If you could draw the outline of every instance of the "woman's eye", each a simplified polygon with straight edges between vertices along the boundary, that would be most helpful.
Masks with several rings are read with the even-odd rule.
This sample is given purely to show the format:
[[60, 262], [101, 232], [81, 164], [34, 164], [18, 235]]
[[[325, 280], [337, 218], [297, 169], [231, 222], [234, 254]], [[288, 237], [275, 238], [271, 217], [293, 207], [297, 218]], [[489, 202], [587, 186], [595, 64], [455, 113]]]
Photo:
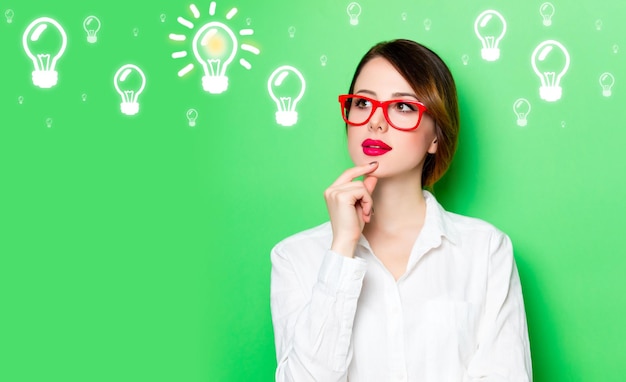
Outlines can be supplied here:
[[395, 109], [401, 112], [412, 112], [416, 110], [416, 106], [412, 104], [408, 103], [396, 103], [395, 105]]
[[371, 106], [370, 102], [367, 100], [363, 98], [355, 98], [353, 101], [354, 106], [361, 108], [367, 108]]

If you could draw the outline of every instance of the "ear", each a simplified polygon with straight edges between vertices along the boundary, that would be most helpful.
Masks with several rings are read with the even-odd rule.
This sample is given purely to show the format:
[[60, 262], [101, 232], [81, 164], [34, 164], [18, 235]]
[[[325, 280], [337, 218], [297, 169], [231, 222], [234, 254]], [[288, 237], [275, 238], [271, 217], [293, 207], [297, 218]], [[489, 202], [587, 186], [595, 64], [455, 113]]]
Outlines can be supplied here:
[[437, 148], [438, 140], [436, 136], [433, 141], [431, 143], [428, 149], [428, 153], [431, 154], [435, 154], [437, 150]]

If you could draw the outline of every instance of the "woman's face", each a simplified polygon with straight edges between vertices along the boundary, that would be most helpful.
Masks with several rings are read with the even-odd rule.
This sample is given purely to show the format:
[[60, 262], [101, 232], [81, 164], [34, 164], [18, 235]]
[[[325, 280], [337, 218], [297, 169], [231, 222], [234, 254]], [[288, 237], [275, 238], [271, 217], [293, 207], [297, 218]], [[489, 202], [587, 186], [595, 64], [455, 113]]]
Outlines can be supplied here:
[[[390, 126], [383, 113], [382, 108], [378, 108], [367, 124], [360, 126], [348, 126], [348, 147], [350, 155], [355, 165], [361, 165], [376, 161], [380, 164], [372, 175], [382, 178], [411, 174], [421, 179], [422, 167], [427, 153], [434, 154], [437, 148], [435, 127], [434, 122], [428, 114], [424, 114], [417, 129], [410, 131], [401, 131]], [[355, 83], [353, 94], [365, 96], [380, 101], [384, 101], [392, 99], [401, 99], [409, 101], [420, 101], [416, 96], [410, 85], [394, 67], [385, 59], [381, 57], [376, 57], [368, 62], [362, 69]]]

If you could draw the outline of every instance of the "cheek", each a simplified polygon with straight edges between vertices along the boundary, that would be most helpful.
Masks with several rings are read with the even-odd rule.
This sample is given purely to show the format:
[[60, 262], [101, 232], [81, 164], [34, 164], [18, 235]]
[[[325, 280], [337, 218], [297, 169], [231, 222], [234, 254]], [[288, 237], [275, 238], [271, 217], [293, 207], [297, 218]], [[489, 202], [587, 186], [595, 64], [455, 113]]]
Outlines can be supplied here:
[[349, 127], [347, 133], [347, 138], [348, 148], [349, 154], [353, 162], [357, 165], [361, 162], [364, 156], [362, 151], [361, 144], [364, 139], [361, 135], [358, 127]]

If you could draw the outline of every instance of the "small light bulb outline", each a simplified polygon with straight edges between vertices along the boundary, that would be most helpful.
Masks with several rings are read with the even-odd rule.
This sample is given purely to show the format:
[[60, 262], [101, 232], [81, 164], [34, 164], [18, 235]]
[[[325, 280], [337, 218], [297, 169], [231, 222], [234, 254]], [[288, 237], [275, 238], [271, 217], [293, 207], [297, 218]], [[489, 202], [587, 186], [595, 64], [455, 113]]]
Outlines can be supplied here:
[[326, 66], [327, 64], [328, 59], [326, 55], [324, 55], [324, 54], [320, 56], [320, 60], [321, 66]]
[[[474, 25], [474, 30], [482, 44], [481, 55], [482, 58], [487, 61], [495, 61], [499, 59], [500, 55], [500, 50], [499, 46], [500, 42], [505, 35], [507, 28], [507, 24], [505, 19], [500, 12], [493, 10], [484, 10], [476, 19]], [[493, 35], [489, 34], [487, 35], [481, 32], [481, 29], [486, 27], [490, 24], [492, 24], [492, 20], [497, 20], [500, 24], [496, 29], [500, 32]]]
[[[228, 79], [226, 72], [228, 66], [239, 51], [246, 51], [256, 55], [260, 53], [259, 49], [252, 45], [244, 43], [238, 45], [238, 40], [232, 30], [225, 23], [214, 21], [203, 24], [197, 30], [195, 21], [180, 16], [176, 19], [179, 24], [193, 32], [193, 38], [188, 38], [187, 34], [169, 33], [169, 40], [177, 42], [186, 42], [191, 40], [191, 54], [186, 50], [177, 51], [172, 53], [172, 58], [177, 59], [184, 58], [192, 55], [202, 67], [204, 75], [202, 79], [202, 86], [205, 91], [214, 94], [220, 94], [228, 89]], [[189, 63], [178, 71], [178, 76], [183, 77], [194, 69], [195, 63]], [[200, 10], [192, 3], [189, 7], [194, 19], [199, 19], [201, 15]], [[254, 34], [254, 30], [250, 28], [245, 28], [238, 31], [239, 36], [249, 36]], [[231, 20], [238, 12], [238, 8], [232, 8], [226, 13], [225, 20]], [[239, 64], [249, 71], [252, 66], [245, 58], [239, 58]], [[209, 8], [209, 16], [215, 16], [217, 3], [212, 1]], [[221, 53], [225, 42], [230, 42], [230, 55]], [[209, 43], [216, 42], [213, 47], [205, 45], [198, 48], [198, 43]], [[245, 23], [250, 23], [252, 19], [248, 18]], [[219, 57], [214, 57], [213, 53], [217, 53]], [[213, 36], [215, 40], [209, 41]], [[225, 56], [226, 60], [222, 61]]]
[[546, 2], [540, 5], [539, 12], [542, 17], [542, 22], [544, 26], [551, 26], [552, 24], [552, 17], [553, 17], [555, 13], [555, 9], [554, 5], [550, 2]]
[[7, 9], [5, 12], [5, 16], [7, 23], [11, 24], [13, 21], [14, 15], [14, 11], [11, 9]]
[[617, 54], [619, 51], [619, 46], [618, 44], [614, 44], [612, 47], [612, 50], [614, 54]]
[[166, 13], [165, 15], [164, 13], [160, 15], [160, 21], [163, 23], [165, 23], [166, 19]]
[[294, 26], [290, 26], [288, 29], [289, 36], [290, 38], [294, 38], [295, 37], [296, 29]]
[[[570, 56], [564, 45], [555, 40], [545, 40], [538, 45], [534, 50], [531, 56], [531, 64], [535, 73], [539, 78], [541, 83], [540, 90], [540, 98], [550, 102], [558, 101], [562, 95], [562, 89], [560, 85], [561, 78], [568, 72], [570, 61]], [[559, 65], [555, 68], [549, 67], [547, 71], [540, 70], [537, 65], [546, 60], [551, 53], [556, 51], [561, 52], [565, 59], [564, 65]]]
[[463, 54], [461, 58], [463, 65], [466, 66], [468, 65], [469, 61], [470, 58], [468, 54]]
[[[133, 64], [125, 64], [117, 70], [114, 76], [114, 86], [116, 90], [121, 97], [122, 101], [120, 105], [121, 112], [126, 115], [134, 115], [138, 113], [139, 107], [138, 98], [145, 88], [146, 82], [146, 77], [143, 71], [137, 66]], [[133, 86], [129, 89], [122, 89], [122, 84], [127, 80], [130, 75], [135, 73], [140, 75], [141, 81], [139, 87]]]
[[[54, 19], [47, 17], [40, 17], [31, 22], [26, 29], [23, 35], [23, 46], [26, 53], [33, 63], [34, 67], [32, 74], [33, 84], [41, 88], [50, 88], [58, 83], [58, 73], [55, 69], [58, 61], [65, 51], [67, 44], [67, 36], [65, 31], [61, 25]], [[45, 51], [41, 52], [33, 53], [30, 44], [38, 41], [42, 34], [46, 34], [46, 31], [53, 28], [61, 35], [61, 45], [54, 55], [50, 52]]]
[[86, 102], [87, 98], [87, 94], [85, 93], [84, 92], [81, 96], [82, 101], [85, 102]]
[[23, 104], [24, 100], [24, 97], [22, 96], [18, 96], [18, 104], [21, 104], [19, 105]]
[[349, 19], [350, 25], [355, 26], [359, 24], [359, 17], [362, 13], [362, 9], [361, 5], [357, 2], [353, 2], [349, 3], [346, 9]]
[[135, 27], [136, 28], [133, 28], [132, 32], [134, 37], [138, 37], [139, 33], [139, 28]]
[[[273, 71], [268, 80], [267, 88], [270, 96], [274, 101], [278, 109], [275, 114], [276, 122], [280, 125], [287, 127], [293, 126], [298, 121], [298, 114], [296, 110], [297, 105], [304, 95], [306, 87], [306, 83], [304, 78], [300, 71], [294, 67], [289, 65], [283, 65]], [[275, 93], [280, 93], [280, 88], [291, 73], [298, 78], [300, 90], [294, 94], [288, 94], [284, 95]]]
[[188, 121], [188, 126], [193, 127], [197, 126], [196, 125], [196, 121], [198, 117], [198, 112], [196, 109], [192, 108], [190, 108], [186, 113], [186, 117]]
[[407, 13], [408, 12], [402, 12], [401, 15], [401, 19], [402, 21], [406, 21], [408, 16]]
[[83, 23], [83, 28], [87, 34], [87, 42], [92, 43], [92, 44], [97, 42], [97, 34], [101, 27], [101, 22], [99, 18], [95, 16], [91, 15], [86, 18]]
[[602, 29], [603, 25], [603, 21], [601, 19], [597, 19], [595, 22], [595, 24], [596, 30], [600, 31]]
[[432, 26], [432, 20], [428, 18], [426, 18], [423, 23], [426, 31], [430, 31]]
[[47, 118], [45, 121], [46, 127], [48, 128], [52, 128], [53, 120], [52, 118]]
[[605, 97], [610, 97], [612, 94], [612, 87], [613, 87], [615, 83], [615, 79], [613, 75], [609, 72], [605, 72], [600, 75], [599, 80], [600, 85], [602, 89], [602, 95]]
[[531, 110], [531, 104], [527, 99], [523, 98], [518, 98], [513, 104], [513, 110], [517, 118], [517, 126], [523, 127], [527, 125], [527, 117]]

